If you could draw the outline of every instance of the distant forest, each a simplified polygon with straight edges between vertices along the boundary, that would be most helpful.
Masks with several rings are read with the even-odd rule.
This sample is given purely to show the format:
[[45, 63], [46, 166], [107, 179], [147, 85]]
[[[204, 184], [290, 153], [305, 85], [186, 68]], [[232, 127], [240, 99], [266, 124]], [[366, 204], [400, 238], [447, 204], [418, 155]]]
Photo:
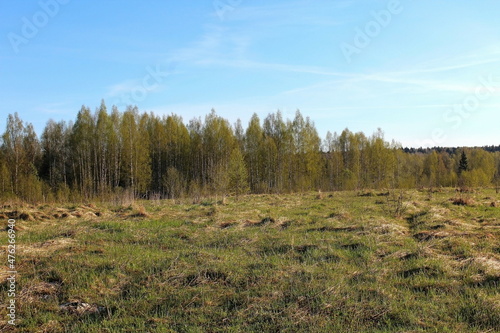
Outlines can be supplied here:
[[[448, 153], [449, 154], [456, 154], [456, 152], [461, 150], [461, 147], [434, 147], [430, 148], [404, 148], [405, 153], [429, 153], [433, 151], [435, 151], [439, 153], [444, 152]], [[492, 146], [474, 147], [475, 148], [481, 148], [489, 152], [500, 152], [500, 145], [498, 146], [490, 145]]]
[[122, 113], [115, 107], [109, 112], [104, 102], [93, 112], [83, 105], [74, 122], [49, 120], [39, 138], [32, 125], [24, 122], [15, 113], [8, 116], [6, 129], [2, 136], [0, 152], [0, 194], [3, 199], [18, 199], [31, 202], [105, 200], [121, 195], [128, 195], [133, 198], [164, 198], [197, 197], [213, 195], [238, 195], [250, 193], [286, 193], [290, 192], [432, 187], [455, 187], [500, 186], [500, 147], [410, 149], [384, 139], [384, 134], [380, 129], [370, 136], [360, 132], [354, 133], [345, 128], [341, 134], [328, 132], [325, 138], [320, 138], [313, 122], [297, 111], [294, 119], [284, 119], [280, 112], [269, 114], [263, 121], [254, 113], [245, 129], [240, 121], [231, 124], [212, 110], [204, 119], [196, 118], [184, 123], [182, 118], [174, 114], [160, 117], [152, 113], [140, 113], [137, 107], [130, 106]]

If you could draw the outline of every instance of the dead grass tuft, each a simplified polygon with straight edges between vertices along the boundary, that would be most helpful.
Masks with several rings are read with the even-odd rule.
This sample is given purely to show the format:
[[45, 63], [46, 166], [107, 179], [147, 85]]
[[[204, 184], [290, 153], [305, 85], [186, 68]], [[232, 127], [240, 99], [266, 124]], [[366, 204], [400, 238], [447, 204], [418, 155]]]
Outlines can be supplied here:
[[57, 283], [49, 282], [40, 282], [38, 283], [34, 283], [30, 285], [23, 287], [19, 297], [21, 302], [31, 304], [40, 301], [45, 301], [51, 299], [57, 298], [60, 292], [61, 284]]
[[62, 324], [55, 320], [51, 320], [41, 326], [38, 332], [41, 333], [61, 333], [65, 332], [64, 328], [62, 325]]
[[256, 221], [246, 220], [245, 222], [245, 226], [249, 227], [256, 226], [262, 226], [270, 223], [274, 223], [276, 222], [274, 218], [270, 217], [265, 217], [267, 218], [264, 218], [260, 221]]
[[464, 206], [473, 206], [475, 205], [475, 201], [471, 198], [467, 198], [460, 197], [452, 199], [452, 203], [453, 205]]
[[[26, 227], [19, 224], [21, 223], [17, 222], [16, 225], [15, 224], [13, 228], [15, 231], [19, 231], [26, 230]], [[7, 231], [12, 228], [8, 226], [10, 225], [6, 225], [4, 229], [4, 231]]]
[[427, 241], [435, 239], [442, 239], [450, 236], [450, 234], [442, 231], [440, 232], [422, 231], [412, 236], [419, 241]]
[[150, 217], [149, 213], [148, 213], [143, 205], [134, 205], [133, 209], [133, 213], [129, 216], [132, 217], [140, 217], [145, 218]]
[[225, 229], [235, 225], [238, 223], [235, 221], [226, 221], [228, 222], [223, 222], [219, 224], [219, 228], [221, 229]]
[[25, 221], [35, 221], [35, 219], [31, 214], [27, 212], [22, 212], [24, 213], [20, 213], [18, 218]]
[[408, 232], [407, 228], [404, 227], [396, 224], [383, 223], [383, 224], [378, 225], [373, 228], [373, 231], [379, 234], [387, 234], [403, 236], [407, 234]]
[[475, 190], [473, 188], [465, 187], [460, 187], [462, 188], [457, 188], [455, 191], [455, 192], [460, 193], [475, 193]]
[[281, 221], [277, 224], [279, 228], [284, 229], [288, 228], [292, 223], [292, 221], [288, 220], [283, 220]]
[[476, 257], [468, 260], [466, 263], [475, 263], [481, 266], [487, 274], [500, 277], [500, 260], [494, 257], [489, 257], [479, 256], [481, 257]]
[[82, 217], [88, 218], [92, 218], [91, 219], [96, 217], [98, 216], [94, 213], [90, 211], [89, 212], [85, 212]]
[[39, 255], [45, 253], [52, 252], [56, 250], [64, 248], [69, 247], [76, 243], [75, 239], [69, 238], [58, 238], [54, 239], [41, 243], [37, 243], [30, 245], [23, 245], [19, 246], [23, 254], [34, 254]]
[[0, 285], [1, 285], [7, 281], [7, 278], [11, 277], [9, 276], [11, 275], [7, 272], [10, 270], [7, 266], [2, 266], [4, 267], [0, 267]]
[[73, 216], [79, 218], [81, 218], [84, 214], [84, 213], [80, 211], [77, 211], [73, 213]]

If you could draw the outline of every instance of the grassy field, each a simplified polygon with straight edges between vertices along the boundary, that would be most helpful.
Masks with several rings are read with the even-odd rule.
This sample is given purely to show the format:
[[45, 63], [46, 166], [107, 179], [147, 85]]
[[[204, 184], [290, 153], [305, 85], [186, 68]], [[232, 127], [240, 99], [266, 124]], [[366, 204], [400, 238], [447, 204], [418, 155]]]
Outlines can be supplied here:
[[[16, 207], [6, 205], [0, 212], [5, 227], [9, 216], [17, 218], [18, 332], [500, 332], [500, 196], [492, 190], [480, 190], [473, 193], [457, 194], [452, 188], [438, 191], [309, 193], [292, 195], [257, 195], [226, 199], [223, 203], [209, 200], [194, 204], [189, 200], [136, 202], [131, 204], [48, 205]], [[5, 279], [7, 232], [2, 232], [1, 316], [0, 330], [7, 332], [13, 328], [6, 323], [7, 283]]]

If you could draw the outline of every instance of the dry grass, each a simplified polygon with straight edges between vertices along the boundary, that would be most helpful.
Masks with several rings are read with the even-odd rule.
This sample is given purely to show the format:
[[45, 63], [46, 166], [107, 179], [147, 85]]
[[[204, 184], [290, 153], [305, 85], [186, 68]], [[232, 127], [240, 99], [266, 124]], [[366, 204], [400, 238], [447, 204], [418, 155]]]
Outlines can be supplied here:
[[39, 256], [44, 255], [49, 255], [53, 252], [65, 248], [69, 248], [73, 246], [77, 241], [71, 238], [55, 238], [57, 239], [52, 239], [44, 242], [36, 243], [29, 245], [19, 245], [18, 247], [21, 253], [25, 255], [35, 254]]
[[29, 304], [44, 301], [51, 299], [56, 299], [61, 289], [61, 283], [55, 282], [40, 282], [36, 283], [34, 282], [24, 286], [22, 290], [19, 295], [19, 299], [21, 302]]
[[500, 279], [500, 259], [499, 259], [495, 257], [489, 257], [477, 256], [479, 257], [471, 258], [470, 261], [472, 262], [480, 265], [485, 272], [485, 273], [489, 275], [499, 277]]
[[474, 200], [475, 199], [469, 198], [460, 197], [452, 199], [452, 203], [455, 205], [462, 206], [473, 206], [476, 204]]
[[134, 206], [133, 204], [133, 211], [130, 215], [130, 217], [137, 217], [146, 218], [150, 217], [150, 215], [147, 211], [145, 207], [143, 205], [139, 205], [135, 204]]
[[[449, 200], [455, 190], [441, 189], [429, 198], [427, 192], [405, 192], [403, 204], [409, 208], [399, 216], [393, 215], [394, 201], [383, 192], [360, 196], [354, 192], [338, 192], [332, 197], [315, 192], [286, 196], [268, 195], [227, 198], [224, 205], [208, 200], [195, 204], [171, 201], [137, 202], [131, 205], [98, 204], [90, 205], [4, 207], [0, 214], [29, 213], [33, 220], [19, 220], [19, 300], [20, 332], [119, 332], [133, 330], [137, 332], [389, 332], [495, 332], [500, 325], [498, 290], [500, 279], [500, 209], [484, 204], [499, 200], [495, 193], [474, 192], [468, 196], [480, 205], [455, 205]], [[0, 283], [5, 293], [5, 277], [0, 274]], [[6, 323], [0, 323], [0, 330], [7, 331]], [[4, 317], [5, 309], [0, 307], [0, 316]]]

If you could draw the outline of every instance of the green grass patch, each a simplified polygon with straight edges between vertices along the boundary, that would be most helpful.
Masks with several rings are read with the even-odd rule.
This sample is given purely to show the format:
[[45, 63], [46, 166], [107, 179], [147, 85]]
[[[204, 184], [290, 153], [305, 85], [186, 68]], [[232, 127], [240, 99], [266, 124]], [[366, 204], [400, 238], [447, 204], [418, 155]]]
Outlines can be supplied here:
[[[23, 222], [18, 234], [18, 331], [23, 332], [421, 332], [498, 332], [500, 325], [500, 272], [499, 229], [500, 209], [481, 204], [481, 197], [495, 197], [494, 191], [485, 190], [474, 193], [475, 206], [456, 206], [449, 201], [456, 194], [451, 190], [444, 190], [429, 197], [426, 192], [410, 191], [403, 195], [404, 214], [397, 216], [392, 210], [391, 193], [343, 192], [318, 198], [317, 194], [248, 196], [240, 199], [229, 198], [222, 204], [209, 199], [199, 204], [166, 201], [142, 202], [137, 205], [144, 214], [137, 215], [133, 207], [71, 206], [73, 217]], [[37, 208], [46, 216], [56, 208], [45, 205]], [[3, 280], [0, 289], [3, 299], [7, 299], [7, 282]], [[0, 315], [6, 319], [5, 308], [0, 308]], [[7, 330], [6, 322], [0, 322], [0, 329]]]

